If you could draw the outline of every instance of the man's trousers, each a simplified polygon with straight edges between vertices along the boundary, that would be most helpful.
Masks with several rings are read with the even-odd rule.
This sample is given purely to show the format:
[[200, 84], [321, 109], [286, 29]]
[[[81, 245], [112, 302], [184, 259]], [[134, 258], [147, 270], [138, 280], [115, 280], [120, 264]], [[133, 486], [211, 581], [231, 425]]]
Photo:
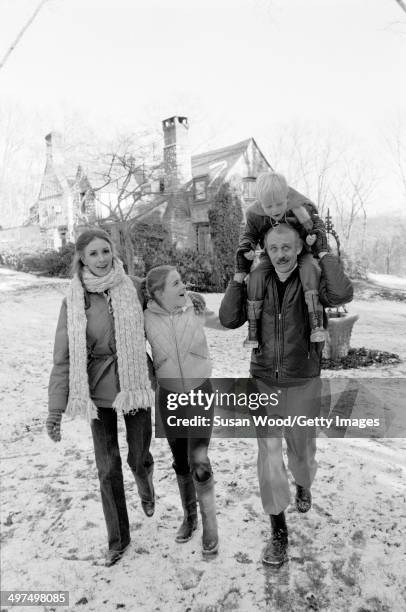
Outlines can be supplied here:
[[[267, 387], [267, 393], [277, 393], [279, 400], [278, 406], [264, 408], [266, 413], [272, 420], [299, 417], [306, 425], [280, 426], [257, 429], [258, 455], [257, 467], [261, 498], [265, 514], [278, 514], [287, 508], [290, 502], [290, 493], [288, 477], [282, 451], [282, 437], [286, 440], [287, 449], [288, 467], [294, 478], [295, 483], [306, 488], [310, 488], [316, 474], [317, 464], [315, 457], [316, 451], [316, 426], [308, 424], [308, 419], [312, 419], [320, 415], [321, 395], [321, 381], [319, 377], [308, 381], [303, 385], [292, 387]], [[263, 381], [257, 381], [259, 391], [264, 393]]]

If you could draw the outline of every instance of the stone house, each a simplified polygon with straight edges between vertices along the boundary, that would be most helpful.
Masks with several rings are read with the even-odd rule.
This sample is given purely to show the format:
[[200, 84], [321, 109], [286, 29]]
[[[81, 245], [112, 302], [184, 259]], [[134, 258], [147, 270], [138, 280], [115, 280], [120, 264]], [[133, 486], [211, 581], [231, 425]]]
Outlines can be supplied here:
[[239, 190], [244, 211], [255, 199], [255, 181], [258, 174], [272, 168], [252, 137], [229, 146], [191, 156], [188, 137], [189, 125], [187, 117], [175, 116], [162, 121], [164, 140], [163, 156], [164, 166], [160, 189], [162, 196], [157, 200], [145, 203], [136, 216], [139, 220], [144, 222], [160, 220], [169, 231], [173, 241], [179, 248], [191, 248], [206, 254], [211, 250], [208, 211], [214, 204], [217, 191], [224, 182], [229, 182], [232, 187]]
[[[162, 121], [163, 139], [163, 167], [160, 177], [155, 184], [148, 185], [145, 197], [139, 201], [132, 219], [149, 224], [160, 222], [166, 227], [174, 243], [180, 248], [191, 248], [205, 254], [211, 251], [208, 211], [214, 203], [217, 191], [224, 182], [229, 182], [232, 187], [239, 190], [244, 211], [255, 199], [255, 181], [258, 174], [272, 168], [254, 140], [250, 138], [223, 148], [209, 151], [191, 156], [189, 142], [189, 123], [186, 117], [174, 116]], [[84, 172], [81, 166], [71, 162], [64, 156], [61, 136], [53, 131], [45, 136], [46, 162], [38, 198], [30, 210], [29, 218], [23, 227], [0, 231], [0, 245], [35, 248], [58, 248], [70, 241], [74, 242], [82, 228], [101, 221], [106, 215], [106, 203], [114, 200], [115, 194], [110, 192], [113, 187], [95, 192], [96, 182]], [[118, 229], [110, 218], [111, 232], [120, 234]], [[109, 219], [103, 219], [103, 226], [109, 223]]]
[[88, 178], [80, 165], [76, 166], [69, 165], [63, 155], [60, 136], [56, 133], [50, 133], [45, 137], [46, 147], [46, 163], [37, 201], [30, 210], [30, 223], [38, 223], [42, 237], [43, 247], [48, 248], [58, 248], [70, 241], [74, 242], [78, 226], [93, 224], [96, 220], [95, 196]]

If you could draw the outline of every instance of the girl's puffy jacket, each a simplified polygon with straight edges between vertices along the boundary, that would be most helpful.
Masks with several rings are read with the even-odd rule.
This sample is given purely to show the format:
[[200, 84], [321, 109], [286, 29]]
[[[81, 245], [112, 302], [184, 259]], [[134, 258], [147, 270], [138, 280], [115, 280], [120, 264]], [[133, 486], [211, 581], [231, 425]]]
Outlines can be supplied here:
[[[151, 347], [155, 374], [160, 385], [169, 390], [179, 392], [186, 392], [198, 386], [211, 375], [212, 365], [204, 329], [204, 325], [220, 329], [224, 329], [220, 324], [216, 315], [207, 310], [199, 311], [192, 301], [191, 296], [197, 294], [189, 294], [185, 306], [170, 313], [153, 300], [149, 302], [144, 314], [146, 337]], [[204, 309], [205, 307], [202, 296], [197, 296], [201, 301]]]

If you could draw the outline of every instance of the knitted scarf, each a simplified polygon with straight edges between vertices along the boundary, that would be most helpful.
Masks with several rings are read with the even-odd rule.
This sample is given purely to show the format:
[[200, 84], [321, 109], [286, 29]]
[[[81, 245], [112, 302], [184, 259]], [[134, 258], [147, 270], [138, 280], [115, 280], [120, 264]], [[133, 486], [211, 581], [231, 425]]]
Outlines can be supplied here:
[[[118, 370], [120, 390], [113, 403], [113, 409], [124, 414], [151, 406], [153, 401], [153, 394], [149, 380], [148, 371], [142, 309], [136, 290], [131, 280], [126, 274], [120, 261], [114, 257], [112, 270], [106, 275], [101, 277], [94, 276], [87, 267], [83, 267], [82, 278], [87, 291], [94, 293], [109, 292], [114, 319]], [[87, 369], [87, 353], [86, 334], [87, 320], [85, 312], [85, 300], [83, 286], [77, 274], [71, 281], [67, 296], [67, 314], [69, 349], [69, 397], [66, 413], [72, 416], [78, 415], [85, 416], [90, 420], [97, 417], [97, 409], [90, 396]]]

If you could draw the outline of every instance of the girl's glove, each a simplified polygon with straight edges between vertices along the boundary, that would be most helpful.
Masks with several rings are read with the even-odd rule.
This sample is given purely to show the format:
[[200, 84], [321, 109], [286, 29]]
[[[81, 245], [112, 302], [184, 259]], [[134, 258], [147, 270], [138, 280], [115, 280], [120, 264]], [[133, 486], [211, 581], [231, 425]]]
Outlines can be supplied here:
[[55, 442], [61, 441], [61, 426], [62, 414], [59, 410], [55, 409], [50, 409], [46, 422], [47, 432], [49, 437]]

